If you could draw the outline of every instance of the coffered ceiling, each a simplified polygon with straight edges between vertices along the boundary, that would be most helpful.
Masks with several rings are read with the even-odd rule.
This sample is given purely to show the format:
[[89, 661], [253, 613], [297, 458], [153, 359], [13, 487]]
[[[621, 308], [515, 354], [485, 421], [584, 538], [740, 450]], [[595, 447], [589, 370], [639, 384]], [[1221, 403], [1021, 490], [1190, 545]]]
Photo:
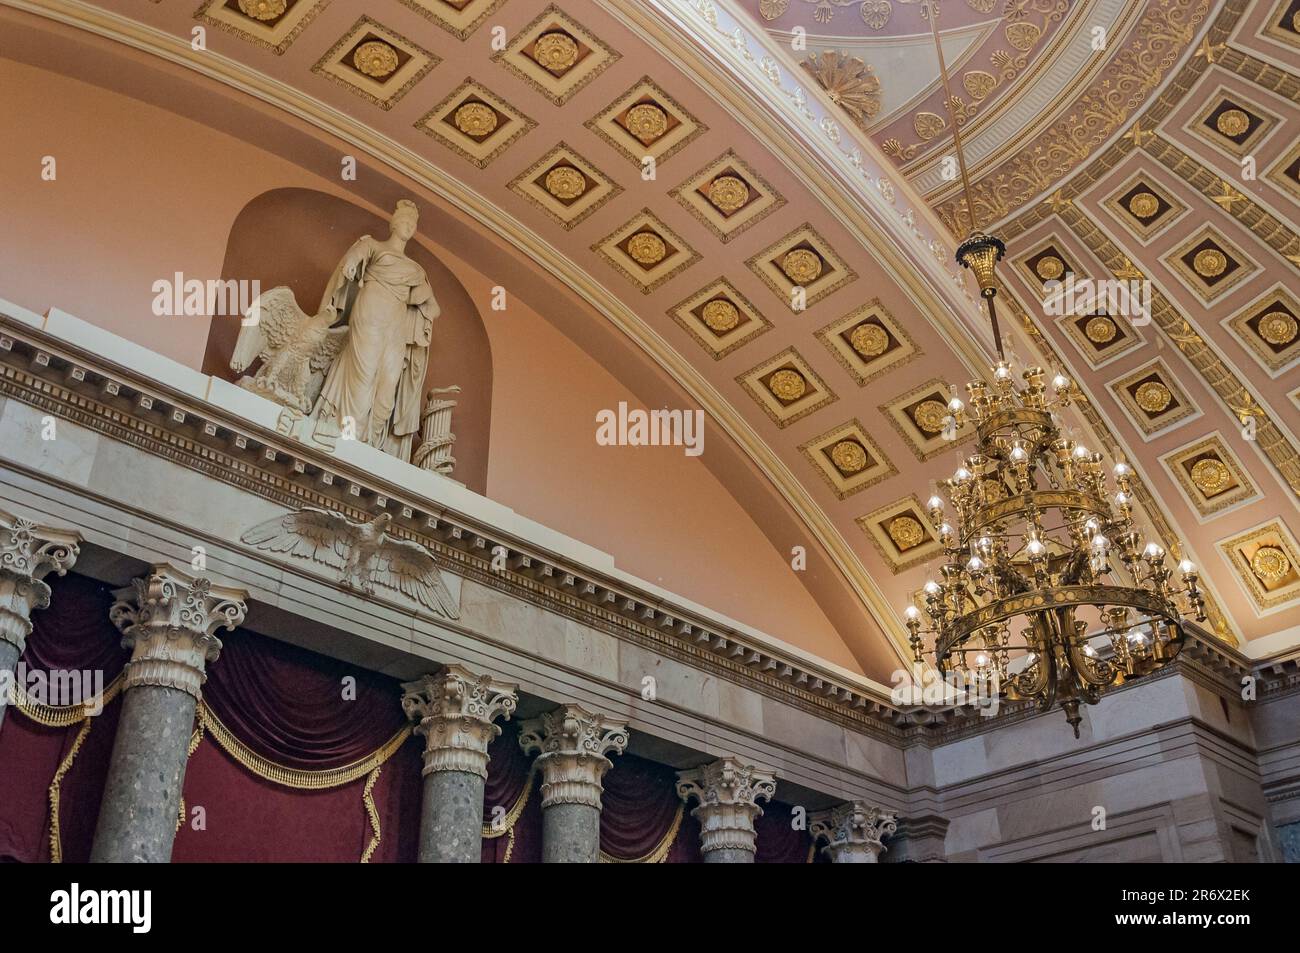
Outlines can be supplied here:
[[[706, 459], [782, 550], [808, 544], [823, 562], [806, 580], [868, 674], [886, 680], [901, 654], [900, 608], [921, 585], [937, 546], [921, 505], [968, 435], [943, 438], [944, 403], [986, 360], [989, 336], [976, 299], [951, 259], [958, 208], [940, 169], [951, 142], [926, 21], [912, 0], [599, 0], [549, 5], [539, 0], [381, 0], [363, 6], [332, 0], [0, 1], [90, 43], [126, 47], [233, 99], [272, 107], [365, 155], [407, 188], [477, 224], [524, 275], [538, 270], [581, 305], [554, 319], [579, 343], [616, 330], [637, 360], [672, 379], [680, 400], [704, 407], [727, 444]], [[944, 0], [940, 19], [946, 54], [960, 89], [982, 226], [997, 223], [1012, 245], [1002, 269], [1012, 310], [1033, 318], [1012, 344], [1023, 358], [1054, 361], [1074, 371], [1089, 399], [1076, 425], [1140, 468], [1150, 518], [1165, 539], [1203, 563], [1225, 636], [1256, 638], [1300, 624], [1296, 435], [1300, 396], [1295, 332], [1300, 178], [1296, 3], [1138, 3], [1103, 0]], [[1120, 315], [1053, 321], [1040, 313], [1041, 281], [1056, 267], [1101, 275], [1142, 274], [1155, 284], [1154, 323], [1135, 326]], [[1104, 52], [1081, 50], [1096, 25], [1108, 30]], [[1241, 154], [1256, 158], [1258, 179], [1240, 181]], [[1241, 415], [1253, 416], [1256, 436], [1243, 441]], [[797, 27], [807, 31], [807, 50], [790, 48]], [[644, 376], [630, 365], [610, 368], [630, 381]], [[502, 261], [472, 261], [487, 274], [502, 271]], [[205, 50], [191, 47], [195, 28], [205, 28]]]

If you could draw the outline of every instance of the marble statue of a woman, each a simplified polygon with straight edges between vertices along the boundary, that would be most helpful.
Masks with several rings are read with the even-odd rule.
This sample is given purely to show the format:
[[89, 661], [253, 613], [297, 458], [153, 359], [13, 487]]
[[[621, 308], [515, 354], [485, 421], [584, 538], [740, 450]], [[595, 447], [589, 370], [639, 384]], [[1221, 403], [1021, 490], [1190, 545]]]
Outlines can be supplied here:
[[[348, 337], [326, 378], [314, 415], [337, 426], [343, 432], [408, 462], [421, 424], [421, 400], [434, 320], [441, 312], [423, 268], [404, 253], [406, 244], [416, 232], [419, 211], [412, 201], [400, 200], [390, 220], [390, 235], [384, 242], [364, 235], [347, 251], [327, 287], [321, 308], [348, 315]], [[346, 303], [355, 294], [349, 311]]]

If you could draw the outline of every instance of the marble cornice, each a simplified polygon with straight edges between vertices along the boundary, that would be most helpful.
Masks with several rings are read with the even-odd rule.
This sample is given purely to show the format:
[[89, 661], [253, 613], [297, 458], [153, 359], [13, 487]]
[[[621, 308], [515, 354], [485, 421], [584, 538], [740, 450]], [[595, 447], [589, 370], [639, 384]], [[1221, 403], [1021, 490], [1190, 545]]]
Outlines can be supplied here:
[[[418, 541], [433, 550], [458, 575], [541, 606], [850, 728], [897, 740], [904, 720], [881, 685], [830, 669], [801, 653], [741, 632], [687, 606], [495, 528], [348, 463], [183, 390], [147, 377], [38, 329], [18, 323], [0, 312], [0, 396], [12, 398], [280, 505], [296, 508], [306, 504], [334, 508], [356, 521], [386, 510], [394, 515], [392, 534]], [[507, 570], [492, 570], [493, 552], [504, 549]]]
[[[665, 599], [456, 512], [247, 419], [187, 393], [132, 372], [0, 314], [0, 396], [9, 397], [278, 504], [294, 508], [307, 504], [334, 508], [357, 520], [384, 509], [394, 514], [393, 533], [429, 546], [459, 576], [514, 596], [845, 727], [903, 746], [918, 744], [933, 747], [1039, 715], [1031, 703], [1004, 703], [997, 717], [983, 717], [973, 707], [896, 707], [883, 686], [850, 678]], [[1193, 631], [1180, 661], [1154, 676], [1111, 690], [1120, 691], [1180, 672], [1221, 693], [1239, 694], [1241, 677], [1253, 667], [1239, 652]], [[493, 549], [505, 549], [508, 570], [491, 570]]]
[[[1261, 669], [1270, 663], [1253, 662], [1240, 652], [1200, 629], [1193, 623], [1188, 623], [1184, 648], [1175, 662], [1150, 675], [1106, 689], [1106, 695], [1137, 689], [1161, 679], [1178, 676], [1186, 678], [1225, 698], [1240, 701], [1244, 678], [1254, 673], [1261, 682], [1259, 694], [1262, 699], [1268, 690], [1268, 680], [1261, 675]], [[1040, 713], [1032, 701], [1004, 702], [1000, 704], [998, 714], [986, 717], [969, 708], [931, 708], [904, 711], [904, 715], [912, 717], [923, 730], [916, 735], [919, 742], [931, 747], [949, 744], [957, 740], [999, 729], [1040, 716], [1059, 717], [1056, 712]]]
[[1255, 661], [1253, 667], [1257, 680], [1257, 695], [1259, 701], [1273, 701], [1300, 693], [1300, 649], [1293, 648], [1269, 657]]

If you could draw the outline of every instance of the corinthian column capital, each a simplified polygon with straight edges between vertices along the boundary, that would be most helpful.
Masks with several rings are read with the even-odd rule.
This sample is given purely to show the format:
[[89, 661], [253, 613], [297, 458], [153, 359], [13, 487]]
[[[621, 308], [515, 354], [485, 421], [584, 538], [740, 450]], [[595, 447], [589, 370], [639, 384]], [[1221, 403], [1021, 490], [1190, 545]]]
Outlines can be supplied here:
[[706, 854], [719, 850], [739, 850], [752, 853], [756, 850], [754, 820], [763, 813], [758, 800], [769, 800], [775, 794], [775, 779], [773, 774], [732, 757], [726, 757], [697, 768], [678, 772], [677, 793], [685, 801], [697, 800], [700, 804], [691, 812], [701, 823], [701, 851]]
[[876, 863], [884, 850], [883, 838], [897, 832], [896, 816], [861, 800], [856, 800], [811, 816], [810, 831], [815, 840], [827, 841], [823, 849], [835, 863]]
[[123, 634], [123, 646], [133, 651], [126, 669], [124, 689], [144, 684], [179, 689], [199, 699], [207, 662], [216, 661], [223, 644], [215, 633], [220, 629], [232, 630], [245, 619], [247, 592], [213, 584], [207, 578], [197, 578], [168, 565], [154, 565], [148, 575], [132, 580], [131, 588], [119, 590], [109, 618]]
[[43, 580], [51, 572], [61, 576], [70, 569], [79, 555], [80, 535], [74, 532], [50, 529], [0, 510], [0, 641], [12, 644], [21, 656], [32, 627], [30, 617], [33, 610], [48, 607], [50, 600], [50, 589]]
[[488, 745], [502, 730], [493, 722], [499, 717], [509, 720], [517, 706], [518, 685], [496, 680], [489, 676], [476, 674], [459, 665], [448, 665], [440, 672], [403, 685], [402, 707], [408, 718], [417, 722], [416, 733], [424, 736], [426, 741], [423, 757], [423, 775], [446, 771], [460, 771], [487, 778]]
[[628, 742], [627, 726], [606, 716], [590, 712], [578, 705], [570, 704], [521, 723], [519, 741], [525, 753], [540, 752], [537, 761], [543, 772], [542, 808], [556, 804], [582, 804], [601, 809], [602, 776], [612, 765], [607, 753], [622, 754]]

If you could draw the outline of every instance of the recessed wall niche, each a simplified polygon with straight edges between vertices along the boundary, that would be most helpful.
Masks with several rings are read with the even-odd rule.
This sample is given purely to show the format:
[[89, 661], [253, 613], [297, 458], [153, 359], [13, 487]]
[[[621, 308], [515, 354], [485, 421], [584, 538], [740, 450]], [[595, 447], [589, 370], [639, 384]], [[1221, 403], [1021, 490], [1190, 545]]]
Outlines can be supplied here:
[[[231, 226], [220, 278], [259, 281], [263, 292], [282, 285], [292, 288], [300, 308], [314, 314], [331, 275], [350, 245], [365, 234], [382, 240], [390, 233], [387, 219], [331, 195], [307, 189], [287, 188], [267, 191], [243, 206]], [[417, 202], [421, 215], [418, 232], [407, 246], [407, 254], [424, 268], [442, 312], [435, 321], [425, 389], [457, 384], [462, 388], [453, 416], [455, 479], [479, 494], [486, 491], [493, 376], [491, 354], [487, 333], [475, 304], [456, 276], [422, 240], [424, 236], [441, 233], [441, 213], [426, 203]], [[239, 377], [228, 366], [240, 328], [238, 318], [212, 318], [202, 368], [204, 373], [232, 381]]]

